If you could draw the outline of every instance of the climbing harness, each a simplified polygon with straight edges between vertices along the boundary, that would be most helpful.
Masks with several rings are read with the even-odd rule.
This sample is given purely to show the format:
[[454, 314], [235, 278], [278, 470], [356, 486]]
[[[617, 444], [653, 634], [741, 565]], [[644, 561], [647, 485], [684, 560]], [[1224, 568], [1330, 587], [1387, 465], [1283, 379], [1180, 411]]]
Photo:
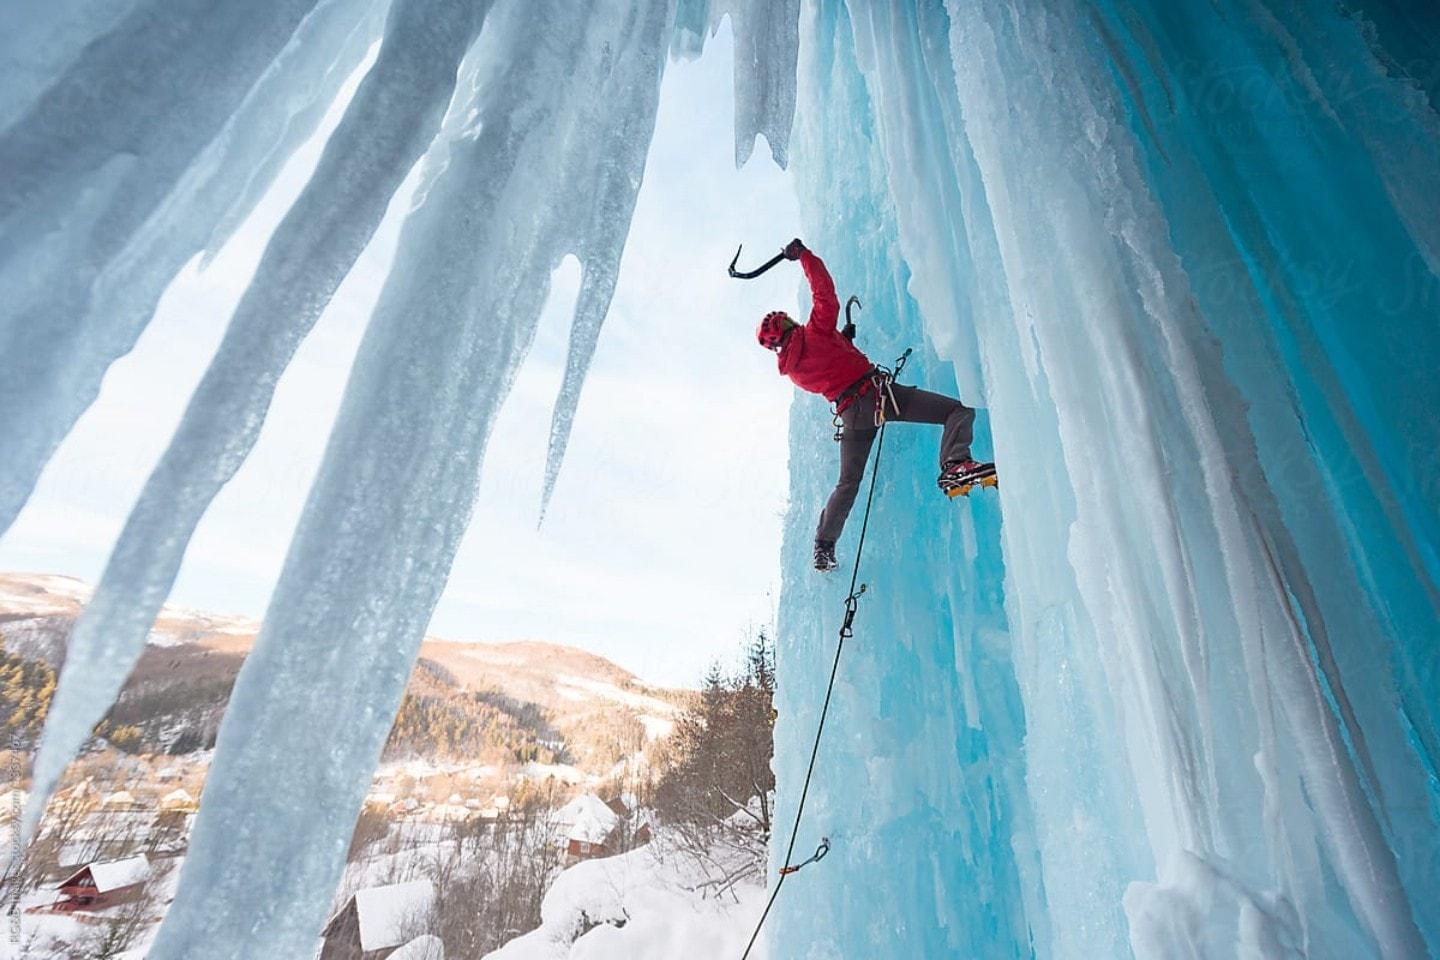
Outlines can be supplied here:
[[[858, 583], [858, 575], [872, 508], [883, 447], [885, 422], [882, 417], [876, 421], [879, 431], [871, 468], [869, 488], [847, 597], [844, 602], [845, 609], [826, 692], [820, 713], [811, 753], [782, 867], [778, 870], [778, 879], [741, 958], [747, 960], [786, 879], [804, 867], [823, 859], [830, 849], [829, 837], [823, 838], [812, 857], [798, 863], [791, 863], [826, 721], [845, 641], [853, 636], [853, 624], [860, 598], [867, 592], [868, 584]], [[899, 375], [912, 351], [908, 349], [897, 360], [893, 371], [885, 371], [891, 381]]]
[[838, 442], [843, 441], [844, 429], [842, 415], [845, 409], [871, 389], [875, 389], [876, 399], [873, 420], [875, 428], [882, 428], [888, 418], [887, 407], [898, 417], [900, 410], [893, 389], [895, 381], [912, 352], [910, 347], [897, 359], [894, 371], [876, 364], [869, 373], [839, 395], [832, 407], [832, 423], [835, 428], [833, 439]]

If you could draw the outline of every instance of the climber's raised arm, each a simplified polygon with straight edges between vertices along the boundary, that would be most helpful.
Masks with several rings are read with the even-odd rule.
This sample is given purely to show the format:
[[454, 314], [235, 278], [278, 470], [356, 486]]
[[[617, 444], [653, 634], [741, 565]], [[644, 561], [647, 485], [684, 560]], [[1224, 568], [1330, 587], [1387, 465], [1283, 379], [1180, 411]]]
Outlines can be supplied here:
[[786, 258], [799, 260], [811, 288], [813, 302], [809, 325], [820, 331], [830, 332], [835, 330], [839, 313], [839, 303], [834, 283], [823, 261], [805, 246], [799, 239], [794, 239], [785, 247]]

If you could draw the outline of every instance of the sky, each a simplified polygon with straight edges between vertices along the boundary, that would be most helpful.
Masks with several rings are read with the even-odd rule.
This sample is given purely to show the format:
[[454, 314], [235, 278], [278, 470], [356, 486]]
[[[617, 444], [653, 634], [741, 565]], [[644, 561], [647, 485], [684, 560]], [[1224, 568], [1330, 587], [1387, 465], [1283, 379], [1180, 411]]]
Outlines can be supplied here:
[[[429, 631], [450, 640], [541, 640], [577, 646], [606, 656], [652, 683], [695, 686], [711, 661], [732, 662], [749, 632], [771, 621], [778, 591], [780, 527], [786, 504], [786, 422], [792, 390], [754, 340], [754, 325], [768, 309], [798, 310], [800, 273], [787, 263], [756, 282], [733, 281], [724, 272], [737, 244], [746, 243], [746, 263], [762, 261], [800, 231], [792, 178], [773, 163], [762, 140], [744, 169], [734, 169], [732, 49], [727, 21], [700, 60], [668, 66], [654, 137], [615, 296], [586, 386], [564, 467], [543, 525], [537, 525], [551, 410], [560, 383], [580, 265], [571, 257], [556, 271], [535, 344], [498, 419], [484, 462], [475, 513]], [[108, 371], [100, 396], [53, 458], [24, 512], [0, 542], [0, 569], [98, 578], [125, 517], [178, 422], [274, 227], [307, 178], [360, 75], [358, 71], [314, 138], [291, 161], [244, 227], [210, 264], [191, 263], [172, 285], [136, 348]], [[261, 617], [316, 470], [370, 309], [379, 294], [415, 179], [413, 173], [372, 242], [282, 379], [259, 441], [247, 464], [215, 501], [191, 543], [170, 601], [202, 610]]]

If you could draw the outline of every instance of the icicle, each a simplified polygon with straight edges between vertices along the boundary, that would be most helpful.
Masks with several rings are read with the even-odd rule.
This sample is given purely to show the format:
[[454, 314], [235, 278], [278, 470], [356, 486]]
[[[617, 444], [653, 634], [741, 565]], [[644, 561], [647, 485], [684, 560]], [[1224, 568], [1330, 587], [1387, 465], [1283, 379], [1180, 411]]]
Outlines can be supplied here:
[[[616, 233], [617, 224], [628, 224], [653, 127], [653, 114], [646, 129], [620, 131], [612, 148], [597, 152], [613, 158], [605, 195], [599, 203], [604, 215], [591, 225], [582, 249], [592, 247], [606, 252], [598, 257], [582, 253], [584, 272], [561, 390], [553, 413], [540, 511], [541, 523], [552, 496], [579, 404], [579, 395], [615, 285], [625, 235]], [[774, 3], [763, 0], [734, 0], [717, 5], [709, 14], [714, 23], [728, 13], [735, 34], [736, 160], [738, 167], [747, 161], [757, 134], [765, 134], [775, 162], [785, 167], [794, 112], [799, 0]], [[703, 37], [695, 33], [706, 12], [706, 4], [692, 0], [681, 4], [672, 51], [681, 56], [695, 55], [703, 45]], [[662, 65], [645, 60], [632, 66], [636, 77], [658, 76]]]
[[[112, 31], [94, 42], [0, 139], [0, 168], [10, 172], [0, 183], [0, 349], [0, 409], [26, 411], [26, 416], [0, 418], [0, 444], [8, 453], [0, 464], [0, 532], [9, 527], [54, 449], [95, 396], [107, 365], [132, 347], [173, 275], [209, 237], [212, 225], [253, 174], [254, 160], [281, 136], [293, 143], [305, 127], [236, 128], [230, 117], [289, 118], [290, 91], [268, 90], [269, 97], [247, 113], [245, 99], [269, 75], [281, 89], [299, 85], [302, 105], [318, 91], [303, 82], [347, 53], [357, 57], [364, 50], [341, 46], [371, 4], [332, 0], [306, 17], [317, 0], [283, 0], [217, 5], [188, 0], [181, 4], [142, 3]], [[309, 42], [282, 52], [298, 26]]]
[[52, 0], [48, 3], [27, 5], [23, 12], [12, 7], [0, 37], [0, 75], [6, 79], [0, 90], [0, 130], [4, 130], [29, 108], [52, 82], [73, 62], [86, 45], [124, 20], [139, 0]]
[[734, 39], [736, 166], [744, 166], [752, 153], [756, 136], [764, 134], [774, 161], [782, 168], [787, 165], [791, 128], [794, 117], [796, 97], [795, 81], [798, 50], [799, 0], [722, 0], [713, 8], [712, 17], [716, 23], [725, 13], [730, 15]]
[[393, 193], [433, 139], [455, 88], [457, 68], [484, 16], [486, 5], [472, 0], [395, 0], [379, 57], [357, 91], [307, 185], [273, 235], [217, 353], [190, 402], [175, 435], [147, 483], [122, 532], [95, 593], [69, 636], [66, 659], [35, 765], [29, 823], [32, 827], [61, 772], [108, 708], [144, 647], [146, 636], [175, 579], [188, 542], [205, 510], [253, 449], [279, 377], [378, 226]]
[[588, 143], [567, 162], [567, 169], [581, 170], [588, 161], [596, 167], [583, 175], [593, 179], [595, 192], [589, 222], [584, 225], [576, 250], [583, 264], [582, 280], [575, 309], [562, 385], [553, 413], [540, 511], [542, 519], [553, 491], [579, 404], [580, 393], [614, 291], [626, 239], [653, 134], [659, 86], [665, 63], [665, 51], [655, 49], [648, 35], [638, 35], [629, 48], [615, 51], [615, 64], [605, 80], [607, 92], [600, 104], [636, 89], [645, 91], [652, 109], [630, 113], [621, 122], [605, 129], [604, 140]]
[[710, 19], [709, 0], [677, 0], [674, 34], [670, 50], [672, 57], [676, 59], [697, 59], [701, 54], [710, 31]]
[[153, 959], [300, 955], [310, 949], [339, 876], [351, 828], [472, 506], [483, 449], [493, 418], [531, 341], [552, 270], [595, 216], [599, 181], [567, 164], [595, 142], [609, 143], [615, 128], [646, 129], [657, 104], [659, 76], [616, 97], [606, 81], [633, 53], [655, 57], [669, 42], [672, 10], [667, 2], [576, 9], [572, 3], [509, 0], [496, 6], [478, 43], [491, 68], [477, 103], [476, 129], [437, 152], [435, 172], [403, 229], [394, 267], [361, 347], [329, 446], [258, 638], [235, 686], [175, 901], [150, 955]]

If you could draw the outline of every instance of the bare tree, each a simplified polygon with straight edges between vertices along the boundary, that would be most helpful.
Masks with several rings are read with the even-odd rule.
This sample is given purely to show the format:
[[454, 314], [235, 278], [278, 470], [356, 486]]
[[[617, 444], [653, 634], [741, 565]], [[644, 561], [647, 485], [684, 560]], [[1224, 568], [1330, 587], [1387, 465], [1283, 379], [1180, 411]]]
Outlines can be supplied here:
[[[6, 886], [14, 882], [20, 891], [32, 889], [57, 876], [62, 868], [81, 859], [94, 847], [98, 848], [98, 841], [88, 827], [92, 827], [96, 812], [96, 803], [87, 796], [68, 794], [51, 800], [44, 811], [37, 835], [27, 848], [20, 864], [11, 864], [11, 873], [2, 880]], [[81, 840], [90, 837], [84, 849], [78, 848]], [[67, 850], [79, 855], [66, 856]]]
[[150, 884], [146, 883], [140, 888], [135, 897], [102, 918], [101, 926], [70, 946], [65, 956], [74, 960], [110, 960], [128, 951], [154, 921], [149, 909]]
[[550, 809], [533, 805], [513, 817], [491, 821], [471, 821], [458, 826], [450, 858], [434, 863], [430, 876], [436, 885], [437, 893], [430, 929], [442, 938], [449, 956], [482, 956], [541, 923], [540, 907], [549, 885], [561, 865], [561, 850], [555, 841]]

